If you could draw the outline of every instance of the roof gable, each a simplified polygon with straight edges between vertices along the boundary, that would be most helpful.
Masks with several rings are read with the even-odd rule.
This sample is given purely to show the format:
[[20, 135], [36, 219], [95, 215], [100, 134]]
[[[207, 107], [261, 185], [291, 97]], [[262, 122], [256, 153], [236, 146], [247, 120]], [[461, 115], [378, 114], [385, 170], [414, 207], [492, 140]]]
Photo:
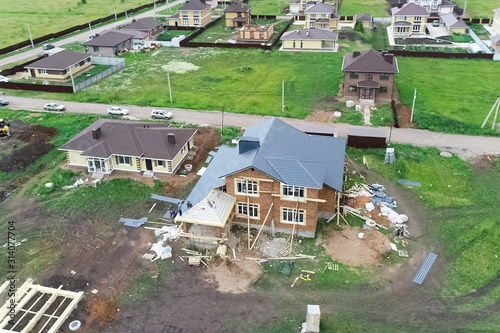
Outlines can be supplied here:
[[334, 7], [331, 5], [321, 2], [319, 3], [318, 3], [308, 7], [304, 12], [309, 14], [312, 13], [333, 13], [334, 11]]
[[282, 35], [281, 40], [337, 40], [338, 34], [330, 32], [325, 30], [315, 29], [300, 29], [286, 32]]
[[428, 13], [426, 9], [414, 3], [407, 3], [400, 8], [396, 7], [391, 8], [392, 15], [400, 15], [413, 16], [417, 15], [420, 16], [424, 16], [428, 15]]
[[392, 63], [388, 62], [385, 57], [384, 58], [385, 53], [373, 50], [367, 50], [365, 51], [355, 51], [351, 54], [346, 55], [343, 60], [342, 71], [357, 72], [370, 72], [393, 73], [398, 73], [397, 59], [394, 56]]
[[252, 6], [248, 5], [243, 5], [243, 3], [241, 1], [237, 1], [239, 2], [232, 3], [224, 10], [225, 14], [227, 12], [247, 12], [251, 10]]
[[133, 30], [146, 29], [152, 29], [160, 25], [163, 25], [163, 22], [152, 18], [146, 17], [148, 18], [143, 18], [129, 24], [122, 28], [125, 29]]

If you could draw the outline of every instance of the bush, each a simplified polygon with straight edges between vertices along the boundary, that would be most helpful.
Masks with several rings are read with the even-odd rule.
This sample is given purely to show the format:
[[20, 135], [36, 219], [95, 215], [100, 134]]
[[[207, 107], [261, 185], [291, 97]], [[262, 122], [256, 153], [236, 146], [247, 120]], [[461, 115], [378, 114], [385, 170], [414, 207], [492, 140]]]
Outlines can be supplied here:
[[361, 32], [359, 33], [364, 33], [364, 29], [363, 24], [361, 21], [356, 21], [354, 28], [354, 31]]
[[218, 130], [218, 131], [221, 136], [221, 143], [231, 145], [233, 139], [238, 138], [241, 134], [241, 129], [237, 127], [229, 126], [227, 126], [223, 128]]

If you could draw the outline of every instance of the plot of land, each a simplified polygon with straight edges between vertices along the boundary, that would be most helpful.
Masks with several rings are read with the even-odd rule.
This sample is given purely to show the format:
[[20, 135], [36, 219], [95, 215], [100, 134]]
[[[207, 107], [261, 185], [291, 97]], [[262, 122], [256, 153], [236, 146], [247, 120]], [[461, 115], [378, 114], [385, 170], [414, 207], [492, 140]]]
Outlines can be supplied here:
[[[496, 0], [467, 0], [466, 14], [474, 18], [493, 18], [493, 9], [500, 8], [500, 3]], [[464, 8], [465, 0], [454, 0], [453, 2], [458, 6], [463, 9]]]
[[288, 0], [249, 0], [249, 3], [252, 7], [252, 11], [251, 11], [253, 15], [281, 15], [284, 8], [288, 6]]
[[389, 11], [389, 2], [386, 0], [343, 0], [340, 9], [340, 14], [343, 15], [353, 16], [357, 14], [364, 13], [369, 13], [376, 17], [386, 17], [390, 16]]

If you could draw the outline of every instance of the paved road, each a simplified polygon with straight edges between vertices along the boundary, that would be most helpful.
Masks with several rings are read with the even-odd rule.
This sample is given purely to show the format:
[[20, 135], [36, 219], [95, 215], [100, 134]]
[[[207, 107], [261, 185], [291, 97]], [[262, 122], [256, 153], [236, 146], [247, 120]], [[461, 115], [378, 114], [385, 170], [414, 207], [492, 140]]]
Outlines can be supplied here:
[[[389, 127], [382, 127], [381, 130], [385, 130], [387, 137], [391, 137], [391, 142], [404, 143], [421, 146], [429, 146], [466, 149], [475, 150], [483, 152], [500, 153], [500, 138], [460, 135], [438, 133], [425, 130], [393, 128], [391, 135]], [[174, 115], [173, 120], [195, 124], [220, 126], [222, 122], [222, 111], [203, 111], [174, 108], [168, 108]], [[9, 109], [22, 110], [43, 111], [43, 106], [48, 100], [8, 96], [4, 97], [10, 102]], [[224, 125], [229, 126], [247, 127], [268, 118], [267, 116], [260, 116], [224, 112]], [[70, 102], [58, 101], [67, 107], [67, 112], [74, 113], [83, 113], [106, 114], [106, 109], [112, 105]], [[347, 137], [348, 129], [366, 129], [366, 127], [349, 125], [340, 123], [336, 124], [316, 123], [304, 120], [283, 118], [281, 119], [293, 126], [309, 124], [317, 124], [333, 126], [340, 137]], [[139, 119], [149, 119], [152, 107], [124, 106], [131, 111], [129, 116]]]
[[[90, 35], [95, 33], [99, 33], [107, 29], [112, 29], [132, 22], [132, 19], [136, 19], [153, 16], [155, 15], [155, 11], [153, 8], [152, 10], [142, 13], [138, 15], [131, 16], [127, 19], [118, 21], [111, 21], [112, 23], [91, 30], [91, 32], [87, 31], [83, 32], [79, 34], [62, 40], [50, 43], [57, 47], [70, 43], [77, 42], [84, 42], [88, 40]], [[37, 54], [44, 52], [41, 47], [33, 48], [26, 48], [27, 51], [25, 52], [1, 59], [0, 60], [0, 66], [3, 66], [13, 62], [19, 61], [24, 59], [35, 58]], [[157, 6], [157, 11], [160, 11], [176, 5], [180, 3], [185, 0], [179, 0], [171, 2], [167, 5]]]

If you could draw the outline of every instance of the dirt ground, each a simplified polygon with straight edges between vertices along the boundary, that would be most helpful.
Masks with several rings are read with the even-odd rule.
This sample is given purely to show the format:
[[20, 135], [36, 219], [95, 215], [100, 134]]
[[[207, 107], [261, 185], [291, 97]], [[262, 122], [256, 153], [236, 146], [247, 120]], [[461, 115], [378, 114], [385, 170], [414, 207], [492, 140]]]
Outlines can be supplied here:
[[333, 122], [336, 118], [333, 113], [337, 110], [331, 106], [331, 102], [332, 103], [337, 101], [336, 97], [328, 96], [317, 102], [316, 106], [315, 111], [308, 115], [309, 116], [305, 119], [309, 121], [320, 122], [329, 122], [329, 123]]
[[488, 171], [494, 168], [500, 156], [491, 154], [482, 154], [470, 160], [470, 161], [478, 171]]
[[379, 224], [386, 226], [390, 226], [390, 222], [386, 216], [380, 215], [381, 211], [381, 207], [379, 206], [375, 207], [370, 213], [366, 209], [366, 203], [370, 202], [370, 198], [360, 196], [362, 197], [352, 198], [348, 199], [345, 204], [356, 209], [362, 209], [362, 215], [368, 217], [372, 219]]
[[[331, 256], [333, 260], [335, 260], [347, 265], [355, 266], [376, 264], [382, 260], [382, 255], [391, 250], [390, 242], [388, 237], [376, 230], [363, 229], [360, 227], [349, 227], [345, 226], [341, 231], [335, 231], [329, 240], [328, 244], [324, 245], [327, 254]], [[358, 233], [365, 233], [362, 239], [358, 237]]]

